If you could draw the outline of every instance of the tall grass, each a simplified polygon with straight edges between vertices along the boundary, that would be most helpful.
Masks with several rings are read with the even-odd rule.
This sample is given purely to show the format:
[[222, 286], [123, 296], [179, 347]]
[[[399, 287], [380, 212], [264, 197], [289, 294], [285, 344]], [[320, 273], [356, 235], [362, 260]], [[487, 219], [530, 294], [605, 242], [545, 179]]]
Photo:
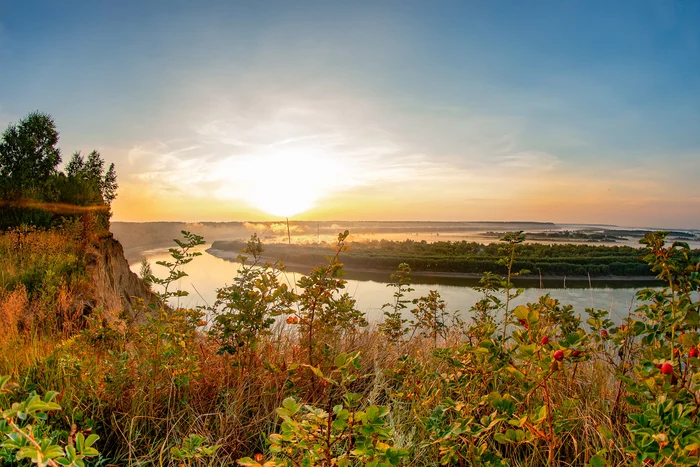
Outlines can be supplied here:
[[[643, 411], [635, 402], [646, 398], [639, 390], [631, 391], [632, 379], [656, 385], [675, 384], [653, 367], [649, 374], [633, 373], [634, 366], [644, 363], [645, 346], [631, 330], [634, 320], [645, 321], [640, 310], [622, 324], [609, 321], [604, 311], [589, 311], [589, 324], [567, 334], [572, 318], [558, 313], [559, 305], [551, 300], [512, 309], [513, 320], [499, 322], [495, 307], [475, 320], [455, 321], [439, 332], [413, 332], [392, 343], [378, 326], [330, 331], [311, 349], [299, 321], [279, 319], [253, 346], [240, 353], [223, 351], [219, 335], [208, 331], [201, 311], [143, 305], [140, 312], [148, 318], [137, 327], [126, 316], [124, 322], [107, 322], [97, 317], [78, 320], [71, 306], [78, 282], [29, 281], [20, 263], [59, 271], [62, 266], [80, 270], [78, 249], [54, 232], [27, 233], [21, 256], [14, 251], [12, 234], [0, 235], [1, 265], [5, 277], [0, 302], [0, 374], [10, 374], [26, 390], [60, 390], [65, 420], [100, 434], [101, 457], [95, 464], [168, 465], [174, 462], [169, 450], [193, 433], [220, 447], [214, 455], [190, 460], [192, 465], [232, 465], [240, 457], [258, 455], [271, 459], [269, 436], [281, 430], [277, 409], [288, 396], [318, 408], [342, 401], [348, 391], [361, 394], [363, 407], [373, 404], [389, 407], [388, 425], [393, 446], [407, 450], [406, 465], [500, 465], [531, 466], [640, 465], [645, 458], [635, 452], [628, 414]], [[316, 373], [332, 374], [338, 354], [360, 354], [356, 377], [347, 386], [326, 386]], [[695, 336], [683, 344], [683, 352], [698, 345], [696, 332], [689, 328], [684, 333]], [[670, 457], [646, 453], [660, 465], [670, 465]], [[678, 364], [690, 371], [696, 363], [689, 359]], [[41, 323], [26, 317], [43, 311]], [[310, 352], [314, 352], [315, 371], [309, 370]], [[490, 428], [481, 427], [485, 420], [495, 420]]]

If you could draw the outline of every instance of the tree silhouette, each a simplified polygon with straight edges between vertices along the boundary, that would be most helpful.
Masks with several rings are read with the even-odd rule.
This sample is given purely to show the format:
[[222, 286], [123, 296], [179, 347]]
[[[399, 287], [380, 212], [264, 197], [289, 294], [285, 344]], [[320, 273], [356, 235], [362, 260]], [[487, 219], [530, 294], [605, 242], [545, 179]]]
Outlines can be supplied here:
[[3, 194], [7, 197], [20, 198], [24, 196], [41, 196], [46, 189], [46, 185], [52, 175], [57, 174], [57, 167], [61, 160], [60, 150], [57, 146], [59, 137], [54, 120], [50, 115], [36, 111], [29, 114], [17, 124], [10, 124], [3, 134], [0, 144], [0, 177]]

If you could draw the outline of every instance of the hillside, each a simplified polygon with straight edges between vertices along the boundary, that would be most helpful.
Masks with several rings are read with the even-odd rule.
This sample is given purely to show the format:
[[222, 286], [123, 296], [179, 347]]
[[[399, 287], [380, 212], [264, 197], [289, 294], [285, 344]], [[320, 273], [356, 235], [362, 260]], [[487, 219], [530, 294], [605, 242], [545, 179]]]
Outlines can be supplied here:
[[[0, 301], [0, 376], [0, 404], [4, 417], [0, 431], [12, 440], [0, 454], [0, 464], [19, 465], [25, 451], [62, 459], [41, 465], [165, 465], [220, 466], [373, 465], [431, 467], [439, 465], [619, 466], [638, 465], [650, 458], [660, 465], [697, 465], [698, 404], [692, 395], [698, 391], [698, 260], [685, 245], [666, 246], [663, 232], [645, 237], [644, 261], [668, 285], [662, 290], [640, 290], [641, 307], [624, 318], [603, 309], [576, 310], [546, 295], [515, 308], [510, 301], [520, 293], [507, 277], [485, 274], [481, 297], [465, 315], [453, 314], [436, 290], [410, 301], [411, 269], [403, 264], [393, 275], [381, 323], [370, 325], [342, 278], [347, 252], [347, 233], [340, 234], [328, 257], [289, 287], [278, 269], [263, 262], [263, 246], [255, 236], [245, 245], [247, 259], [232, 284], [217, 290], [217, 300], [204, 310], [165, 306], [165, 301], [187, 295], [176, 287], [204, 241], [199, 235], [184, 233], [172, 249], [165, 277], [145, 273], [158, 292], [150, 308], [139, 307], [138, 298], [150, 298], [144, 283], [130, 273], [120, 245], [108, 232], [98, 235], [84, 222], [50, 230], [16, 229], [0, 236], [2, 295]], [[529, 248], [516, 233], [495, 248], [509, 268]], [[675, 448], [645, 443], [650, 418]], [[456, 248], [453, 244], [420, 244], [419, 248]], [[36, 446], [25, 447], [17, 443], [36, 439]], [[69, 461], [79, 455], [91, 463]], [[334, 455], [350, 461], [335, 464]]]
[[85, 327], [87, 319], [97, 317], [113, 322], [124, 313], [128, 316], [134, 312], [136, 300], [152, 301], [153, 296], [146, 285], [130, 270], [121, 245], [109, 232], [99, 233], [86, 232], [84, 224], [72, 223], [60, 228], [46, 230], [29, 227], [19, 227], [0, 234], [0, 303], [4, 303], [3, 314], [6, 323], [13, 323], [25, 327], [32, 322], [39, 322], [44, 326], [68, 332]]

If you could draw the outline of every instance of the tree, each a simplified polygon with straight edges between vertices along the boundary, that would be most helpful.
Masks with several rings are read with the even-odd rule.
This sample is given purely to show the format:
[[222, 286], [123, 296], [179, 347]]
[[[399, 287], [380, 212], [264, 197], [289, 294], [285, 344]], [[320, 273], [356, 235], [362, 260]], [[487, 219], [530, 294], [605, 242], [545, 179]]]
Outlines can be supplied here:
[[411, 300], [405, 298], [406, 294], [415, 290], [410, 286], [411, 280], [411, 271], [410, 266], [406, 263], [401, 263], [395, 273], [390, 276], [392, 282], [386, 285], [396, 289], [393, 295], [394, 299], [394, 303], [388, 303], [382, 306], [385, 318], [383, 323], [379, 324], [379, 329], [386, 335], [390, 342], [399, 342], [408, 331], [404, 326], [407, 321], [403, 316], [403, 312], [407, 307]]
[[[219, 353], [246, 355], [251, 358], [262, 336], [268, 334], [275, 323], [275, 317], [284, 314], [290, 314], [289, 320], [293, 318], [291, 307], [296, 298], [295, 294], [288, 288], [287, 284], [280, 282], [279, 276], [284, 267], [282, 263], [261, 262], [263, 247], [257, 235], [253, 234], [242, 254], [238, 256], [241, 266], [234, 284], [217, 290], [217, 300], [209, 310], [214, 316], [215, 323], [211, 332], [220, 344]], [[248, 255], [252, 255], [252, 263], [248, 263]]]
[[85, 162], [83, 157], [80, 151], [76, 151], [72, 156], [66, 166], [65, 175], [69, 177], [77, 177], [81, 176], [84, 168]]
[[343, 265], [340, 261], [340, 254], [348, 249], [346, 241], [350, 233], [346, 230], [338, 235], [334, 256], [328, 256], [328, 266], [321, 266], [313, 269], [308, 275], [299, 279], [297, 286], [304, 291], [298, 296], [299, 309], [298, 313], [301, 339], [307, 342], [309, 355], [309, 365], [313, 366], [315, 349], [321, 344], [327, 344], [338, 341], [343, 332], [352, 332], [359, 327], [364, 327], [368, 325], [363, 313], [355, 308], [356, 301], [348, 292], [342, 293], [347, 283], [342, 277], [345, 273]]
[[60, 150], [57, 146], [59, 137], [54, 120], [50, 115], [36, 111], [29, 114], [17, 124], [10, 124], [3, 134], [0, 144], [0, 176], [5, 194], [20, 197], [26, 195], [33, 195], [42, 194], [46, 184], [50, 177], [57, 173], [57, 167], [61, 160]]
[[68, 205], [96, 207], [89, 213], [98, 226], [108, 227], [111, 214], [111, 203], [115, 199], [118, 186], [114, 163], [105, 170], [106, 163], [98, 151], [94, 150], [85, 157], [78, 151], [74, 153], [65, 168], [65, 173], [57, 168], [61, 161], [61, 150], [57, 147], [59, 135], [51, 115], [36, 111], [29, 114], [17, 124], [10, 124], [0, 138], [0, 199], [8, 202], [0, 206], [0, 229], [25, 224], [49, 226], [67, 216], [81, 215], [86, 220], [88, 215], [86, 210], [66, 210], [65, 206], [57, 207], [51, 204], [56, 202]]
[[117, 194], [116, 193], [118, 186], [116, 173], [114, 163], [111, 163], [102, 181], [101, 188], [102, 196], [104, 201], [107, 205], [111, 205], [112, 201], [116, 198]]
[[62, 201], [80, 205], [94, 205], [103, 204], [109, 206], [116, 197], [116, 191], [118, 186], [116, 172], [112, 163], [105, 173], [104, 168], [105, 163], [98, 151], [94, 150], [85, 159], [79, 151], [75, 152], [66, 166], [66, 184], [61, 189]]

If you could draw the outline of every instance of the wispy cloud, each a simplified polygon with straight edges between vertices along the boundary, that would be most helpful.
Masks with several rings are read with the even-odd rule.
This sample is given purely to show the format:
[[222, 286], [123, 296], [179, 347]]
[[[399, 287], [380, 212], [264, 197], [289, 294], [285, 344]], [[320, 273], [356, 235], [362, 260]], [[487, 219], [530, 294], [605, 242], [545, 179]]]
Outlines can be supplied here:
[[499, 164], [503, 167], [529, 171], [549, 171], [554, 169], [561, 162], [556, 156], [544, 152], [532, 151], [527, 151], [501, 156], [497, 159]]
[[361, 187], [437, 178], [454, 170], [449, 165], [434, 162], [426, 155], [414, 153], [390, 133], [356, 114], [352, 119], [339, 108], [287, 103], [269, 111], [264, 110], [251, 113], [233, 113], [195, 126], [187, 138], [169, 142], [158, 141], [140, 144], [129, 151], [128, 159], [134, 181], [158, 186], [163, 190], [182, 190], [201, 196], [213, 196], [221, 199], [240, 200], [256, 205], [256, 198], [265, 198], [264, 190], [291, 189], [289, 196], [301, 196], [303, 205], [307, 208], [338, 193]]
[[212, 206], [245, 205], [254, 218], [265, 212], [279, 215], [309, 210], [311, 216], [363, 218], [364, 214], [376, 217], [391, 212], [402, 218], [524, 218], [578, 221], [572, 213], [592, 212], [590, 221], [598, 221], [597, 214], [611, 221], [614, 210], [608, 205], [630, 206], [645, 200], [650, 204], [670, 196], [668, 170], [650, 167], [642, 161], [635, 167], [620, 161], [575, 160], [525, 144], [517, 119], [473, 116], [462, 109], [438, 110], [430, 118], [431, 126], [407, 110], [371, 105], [361, 99], [339, 98], [296, 98], [268, 93], [256, 100], [250, 97], [239, 105], [231, 100], [227, 109], [203, 115], [175, 139], [147, 141], [133, 146], [128, 153], [128, 167], [122, 171], [130, 190], [144, 187], [166, 200], [176, 194], [184, 202], [193, 196]]

